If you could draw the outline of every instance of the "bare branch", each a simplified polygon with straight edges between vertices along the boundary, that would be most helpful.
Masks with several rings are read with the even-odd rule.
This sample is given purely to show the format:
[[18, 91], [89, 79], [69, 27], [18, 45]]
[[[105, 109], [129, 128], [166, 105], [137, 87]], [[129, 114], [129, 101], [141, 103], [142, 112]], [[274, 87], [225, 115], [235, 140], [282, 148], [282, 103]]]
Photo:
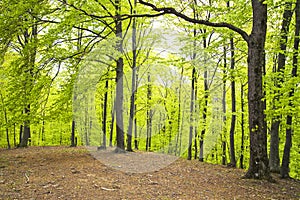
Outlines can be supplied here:
[[[212, 27], [220, 27], [227, 28], [241, 35], [243, 39], [247, 42], [248, 42], [249, 35], [243, 30], [231, 24], [225, 22], [221, 22], [217, 23], [208, 21], [209, 20], [203, 20], [191, 18], [175, 10], [174, 8], [170, 7], [165, 7], [159, 8], [154, 5], [154, 4], [148, 2], [142, 1], [144, 0], [139, 0], [139, 3], [147, 6], [151, 8], [155, 11], [159, 12], [160, 13], [156, 15], [172, 14], [189, 22], [197, 24], [200, 24]], [[135, 16], [133, 17], [137, 17], [139, 16]]]

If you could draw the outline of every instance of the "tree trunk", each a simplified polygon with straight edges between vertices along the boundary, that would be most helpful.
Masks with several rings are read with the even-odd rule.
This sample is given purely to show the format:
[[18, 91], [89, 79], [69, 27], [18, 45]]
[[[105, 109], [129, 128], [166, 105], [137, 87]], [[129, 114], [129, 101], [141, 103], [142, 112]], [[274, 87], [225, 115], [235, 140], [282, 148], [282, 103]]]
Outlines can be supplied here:
[[[195, 125], [194, 128], [194, 145], [195, 151], [194, 158], [196, 161], [198, 154], [198, 146], [197, 142], [198, 138], [198, 132], [197, 125]], [[195, 105], [193, 106], [195, 106], [194, 110], [195, 116], [199, 111], [199, 107], [196, 102], [198, 101], [197, 96], [198, 92], [197, 81], [197, 77], [196, 77], [195, 78], [195, 84], [194, 88], [195, 86], [194, 99]], [[194, 119], [195, 122], [198, 120]], [[195, 77], [196, 75], [195, 73]]]
[[[204, 152], [204, 137], [206, 130], [206, 121], [207, 115], [208, 97], [209, 90], [208, 85], [208, 72], [206, 67], [205, 66], [204, 76], [203, 74], [204, 82], [204, 102], [203, 115], [202, 113], [203, 118], [203, 122], [204, 126], [201, 132], [200, 139], [200, 146], [199, 161], [202, 162], [204, 161], [204, 156], [203, 158]], [[203, 44], [204, 50], [207, 47], [206, 40], [205, 36], [203, 39]], [[206, 32], [205, 30], [204, 32]]]
[[196, 71], [195, 67], [193, 67], [192, 72], [192, 81], [191, 88], [190, 111], [190, 119], [189, 134], [188, 155], [187, 159], [190, 160], [191, 160], [192, 156], [192, 141], [193, 137], [194, 119], [194, 110], [195, 92], [195, 87]]
[[21, 123], [20, 127], [19, 136], [19, 141], [18, 148], [20, 145], [22, 140], [23, 132], [23, 126]]
[[[293, 13], [292, 8], [292, 3], [290, 2], [286, 2], [284, 11], [283, 15], [282, 28], [281, 26], [280, 50], [283, 51], [279, 53], [278, 58], [278, 67], [277, 71], [279, 74], [279, 78], [275, 77], [274, 83], [275, 87], [275, 94], [273, 102], [274, 103], [273, 107], [273, 111], [278, 109], [276, 105], [276, 104], [280, 99], [281, 95], [278, 89], [276, 88], [280, 88], [283, 81], [283, 75], [285, 67], [286, 56], [286, 52], [285, 52], [287, 47], [289, 27]], [[271, 123], [271, 128], [270, 135], [271, 133], [270, 144], [270, 158], [269, 162], [270, 166], [270, 171], [276, 173], [280, 173], [280, 169], [279, 146], [279, 129], [281, 121], [281, 116], [274, 116]]]
[[180, 124], [181, 118], [181, 102], [182, 84], [184, 68], [182, 65], [180, 76], [180, 82], [178, 90], [178, 107], [177, 124], [177, 132], [176, 141], [175, 152], [175, 156], [180, 155], [179, 146], [181, 131], [181, 122]]
[[8, 121], [8, 119], [6, 109], [4, 106], [4, 101], [2, 93], [0, 93], [1, 102], [3, 106], [3, 111], [5, 123], [6, 136], [7, 144], [7, 148], [10, 149], [11, 149], [10, 141], [9, 136]]
[[[135, 116], [135, 97], [136, 91], [135, 93], [136, 88], [136, 84], [137, 58], [136, 31], [136, 18], [133, 19], [132, 30], [132, 51], [133, 55], [132, 60], [132, 85], [131, 89], [130, 108], [130, 113], [128, 126], [127, 139], [127, 151], [133, 151], [132, 148], [132, 137], [133, 127], [133, 123]], [[136, 0], [134, 2], [134, 9], [133, 14], [136, 14], [136, 9], [135, 11], [136, 5]]]
[[[135, 112], [134, 117], [134, 147], [137, 151], [138, 149], [138, 138], [137, 125], [136, 110], [137, 106], [136, 104], [134, 105], [135, 109], [134, 107]], [[136, 79], [136, 84], [135, 97], [136, 97], [138, 85], [138, 72], [137, 70]]]
[[146, 147], [146, 151], [150, 151], [151, 147], [151, 143], [152, 121], [152, 117], [151, 100], [152, 96], [151, 85], [151, 76], [149, 72], [148, 74], [148, 78], [147, 95], [147, 126]]
[[30, 120], [31, 116], [30, 115], [31, 109], [30, 98], [30, 94], [33, 88], [34, 84], [33, 82], [34, 78], [34, 69], [36, 57], [37, 49], [36, 45], [37, 41], [37, 36], [38, 32], [37, 27], [38, 29], [37, 24], [34, 23], [34, 18], [33, 20], [33, 24], [31, 28], [31, 35], [27, 29], [24, 33], [24, 40], [25, 48], [29, 48], [27, 49], [23, 48], [24, 54], [25, 63], [24, 68], [24, 72], [26, 77], [26, 81], [24, 84], [25, 93], [24, 95], [26, 100], [27, 105], [24, 109], [25, 120], [24, 121], [24, 130], [21, 143], [20, 142], [20, 147], [26, 147], [28, 146], [28, 142], [30, 138]]
[[227, 66], [227, 55], [226, 57], [227, 51], [225, 45], [223, 49], [224, 50], [223, 54], [224, 58], [224, 62], [223, 77], [223, 88], [222, 101], [223, 119], [223, 129], [221, 134], [222, 134], [221, 140], [222, 144], [222, 165], [226, 165], [227, 161], [226, 154], [226, 136], [227, 134], [226, 119], [227, 121], [226, 116], [226, 82], [227, 74], [226, 76]]
[[244, 169], [244, 164], [243, 166], [244, 158], [244, 134], [245, 136], [244, 123], [245, 118], [244, 115], [245, 115], [244, 112], [245, 112], [244, 107], [244, 86], [242, 82], [241, 84], [241, 146], [240, 163], [240, 168], [243, 169]]
[[[71, 147], [76, 147], [75, 140], [75, 121], [73, 118], [72, 122], [71, 133]], [[42, 134], [42, 139], [43, 137], [43, 132]]]
[[115, 115], [115, 99], [113, 97], [112, 93], [111, 96], [114, 100], [113, 100], [112, 104], [114, 105], [112, 105], [111, 116], [110, 133], [109, 142], [109, 146], [112, 147], [113, 145], [113, 131], [114, 127]]
[[[28, 142], [30, 137], [30, 123], [29, 119], [27, 119], [24, 121], [23, 132], [22, 139], [20, 144], [19, 147], [26, 147], [28, 146]], [[25, 113], [26, 116], [29, 116], [30, 110], [30, 105], [28, 105], [25, 109], [24, 113]]]
[[[116, 121], [117, 147], [115, 151], [116, 153], [123, 152], [124, 152], [125, 148], [124, 141], [124, 135], [123, 114], [123, 68], [124, 64], [123, 59], [122, 57], [118, 57], [116, 65], [117, 65], [116, 70]], [[117, 41], [117, 49], [121, 54], [123, 51], [123, 43], [122, 38], [123, 40], [122, 28], [122, 24], [120, 12], [121, 10], [120, 0], [115, 0], [116, 20], [116, 35], [118, 39], [119, 37], [119, 41]]]
[[231, 68], [230, 66], [231, 72], [231, 101], [232, 109], [231, 107], [232, 114], [230, 132], [230, 164], [228, 164], [232, 167], [236, 167], [235, 148], [234, 134], [235, 134], [236, 115], [236, 101], [235, 82], [235, 78], [233, 74], [235, 67], [234, 48], [234, 42], [232, 37], [230, 40], [231, 62]]
[[[281, 177], [284, 178], [288, 178], [289, 176], [289, 171], [290, 155], [290, 151], [292, 144], [292, 123], [293, 118], [291, 114], [290, 113], [287, 117], [287, 121], [286, 122], [287, 126], [286, 131], [286, 139], [284, 148], [284, 152], [282, 161], [281, 172]], [[293, 78], [297, 77], [298, 59], [299, 43], [299, 39], [300, 33], [299, 35], [300, 29], [300, 0], [297, 0], [296, 4], [295, 15], [296, 13], [295, 21], [296, 19], [295, 26], [294, 48], [293, 59], [293, 63], [292, 76]], [[290, 93], [289, 94], [290, 99], [294, 96], [294, 86], [295, 88], [294, 84], [293, 87]], [[289, 99], [289, 105], [291, 108], [294, 107], [293, 103]]]
[[105, 87], [104, 101], [103, 104], [104, 102], [103, 109], [103, 113], [102, 130], [103, 134], [102, 141], [102, 146], [101, 144], [100, 149], [106, 149], [106, 136], [107, 128], [106, 130], [107, 122], [107, 111], [108, 97], [109, 81], [110, 80], [106, 80]]
[[256, 0], [252, 0], [253, 18], [253, 24], [252, 31], [248, 39], [248, 98], [249, 120], [250, 144], [250, 156], [249, 167], [247, 173], [245, 174], [245, 178], [265, 179], [271, 180], [268, 157], [267, 152], [267, 141], [266, 124], [264, 112], [264, 101], [263, 103], [264, 96], [262, 84], [262, 79], [263, 71], [265, 64], [265, 44], [267, 24], [267, 6], [264, 1]]
[[16, 138], [16, 123], [14, 123], [14, 135], [13, 133], [14, 137], [14, 147], [18, 146], [17, 145]]

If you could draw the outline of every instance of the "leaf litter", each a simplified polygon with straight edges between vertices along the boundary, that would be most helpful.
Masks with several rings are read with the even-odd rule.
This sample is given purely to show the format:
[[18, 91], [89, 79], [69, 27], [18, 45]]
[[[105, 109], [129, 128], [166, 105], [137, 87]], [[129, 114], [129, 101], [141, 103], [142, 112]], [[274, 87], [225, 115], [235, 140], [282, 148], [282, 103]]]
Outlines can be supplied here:
[[144, 152], [134, 152], [122, 154], [116, 154], [110, 149], [101, 152], [88, 150], [84, 147], [28, 147], [30, 148], [8, 150], [0, 148], [0, 199], [114, 199], [118, 200], [125, 199], [163, 199], [193, 199], [197, 200], [206, 199], [291, 199], [300, 199], [300, 182], [292, 179], [279, 179], [277, 174], [273, 176], [277, 183], [271, 183], [261, 180], [249, 180], [240, 178], [244, 175], [245, 170], [229, 168], [225, 166], [202, 163], [196, 160], [188, 161], [181, 158], [177, 159], [159, 154]]

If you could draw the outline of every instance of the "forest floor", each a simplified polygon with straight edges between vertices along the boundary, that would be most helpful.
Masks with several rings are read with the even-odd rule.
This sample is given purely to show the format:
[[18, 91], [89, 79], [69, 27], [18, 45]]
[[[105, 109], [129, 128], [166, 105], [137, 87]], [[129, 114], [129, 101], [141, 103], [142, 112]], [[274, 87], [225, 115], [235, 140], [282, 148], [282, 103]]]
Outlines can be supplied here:
[[104, 151], [98, 151], [81, 147], [72, 148], [68, 147], [28, 147], [30, 148], [8, 150], [0, 149], [0, 199], [106, 199], [123, 199], [133, 200], [160, 199], [164, 200], [171, 199], [253, 199], [300, 199], [300, 182], [292, 179], [286, 180], [279, 179], [276, 174], [272, 176], [278, 183], [272, 183], [260, 180], [249, 180], [241, 178], [246, 171], [239, 169], [235, 169], [224, 166], [202, 163], [196, 160], [189, 161], [159, 154], [141, 152], [117, 154], [111, 149]]

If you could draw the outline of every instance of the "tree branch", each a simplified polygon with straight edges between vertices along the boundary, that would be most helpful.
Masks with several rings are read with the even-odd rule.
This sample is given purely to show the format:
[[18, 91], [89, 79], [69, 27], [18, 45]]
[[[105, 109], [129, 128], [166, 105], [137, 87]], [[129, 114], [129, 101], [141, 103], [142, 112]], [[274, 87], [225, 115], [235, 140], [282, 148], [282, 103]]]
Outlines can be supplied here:
[[[156, 15], [172, 14], [189, 22], [197, 24], [200, 24], [212, 27], [220, 27], [227, 28], [241, 35], [243, 39], [244, 39], [247, 43], [249, 39], [249, 35], [243, 30], [231, 24], [224, 22], [214, 23], [216, 22], [211, 22], [207, 20], [194, 19], [187, 16], [175, 10], [174, 8], [170, 7], [165, 7], [159, 8], [154, 5], [154, 4], [147, 2], [146, 2], [143, 0], [139, 0], [139, 3], [149, 7], [153, 9], [152, 10], [159, 12], [160, 13]], [[135, 17], [140, 17], [138, 16], [137, 16]]]

